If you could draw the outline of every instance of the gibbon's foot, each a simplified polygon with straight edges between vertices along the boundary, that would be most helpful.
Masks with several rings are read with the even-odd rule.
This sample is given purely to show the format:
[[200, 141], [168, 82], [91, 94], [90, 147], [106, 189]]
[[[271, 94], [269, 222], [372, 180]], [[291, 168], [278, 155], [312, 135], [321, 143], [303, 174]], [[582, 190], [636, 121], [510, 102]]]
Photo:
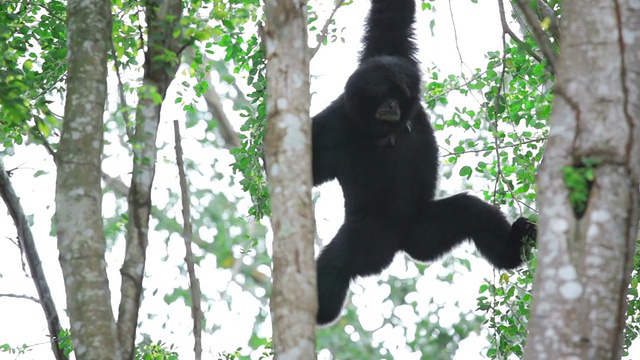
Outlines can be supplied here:
[[520, 255], [523, 261], [528, 261], [531, 257], [531, 251], [535, 246], [537, 242], [537, 228], [536, 224], [523, 217], [519, 217], [512, 225], [511, 230], [511, 235], [512, 239], [518, 239], [521, 243], [521, 253]]

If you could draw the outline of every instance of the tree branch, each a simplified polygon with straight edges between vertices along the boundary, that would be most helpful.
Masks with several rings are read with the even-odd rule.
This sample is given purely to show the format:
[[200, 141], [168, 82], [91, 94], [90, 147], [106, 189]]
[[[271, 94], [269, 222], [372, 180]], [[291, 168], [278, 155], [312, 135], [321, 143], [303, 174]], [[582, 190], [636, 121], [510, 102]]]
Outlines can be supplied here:
[[541, 22], [548, 18], [550, 22], [548, 28], [556, 43], [560, 44], [560, 35], [561, 29], [560, 24], [560, 20], [552, 8], [543, 0], [537, 0], [537, 11], [538, 17]]
[[204, 98], [209, 110], [214, 118], [218, 123], [221, 135], [225, 143], [225, 148], [230, 149], [240, 147], [240, 141], [237, 132], [234, 130], [232, 125], [223, 108], [222, 102], [219, 95], [212, 84], [210, 73], [206, 72], [205, 78], [209, 85], [204, 94]]
[[176, 157], [181, 191], [183, 222], [184, 220], [183, 231], [186, 251], [185, 260], [189, 274], [191, 298], [192, 302], [191, 306], [193, 321], [194, 347], [195, 359], [200, 360], [202, 355], [202, 341], [201, 337], [203, 320], [203, 314], [201, 308], [201, 292], [199, 282], [196, 276], [195, 271], [194, 258], [192, 250], [192, 226], [190, 216], [190, 208], [188, 188], [184, 169], [183, 154], [181, 144], [179, 126], [179, 122], [174, 119], [175, 147]]
[[[441, 146], [438, 146], [447, 153], [440, 156], [442, 157], [453, 156], [457, 156], [466, 154], [479, 153], [490, 151], [494, 151], [497, 149], [486, 149], [488, 148], [480, 149], [468, 150], [460, 152], [454, 152], [447, 149]], [[532, 143], [543, 142], [547, 142], [547, 137], [541, 137], [539, 138], [532, 139], [511, 144], [504, 144], [499, 146], [497, 150], [501, 150], [514, 147], [528, 144]]]
[[546, 58], [553, 75], [556, 73], [556, 59], [555, 52], [549, 39], [546, 35], [530, 6], [527, 4], [527, 0], [516, 0], [519, 7], [525, 16], [526, 21], [532, 28], [534, 37]]
[[[540, 63], [542, 63], [543, 59], [531, 49], [527, 45], [526, 47], [524, 43], [510, 28], [506, 20], [504, 5], [503, 0], [499, 0], [498, 2], [502, 29], [504, 33], [509, 35], [514, 41], [519, 46], [527, 52], [533, 58]], [[549, 70], [552, 71], [551, 67]]]
[[56, 152], [55, 152], [38, 126], [39, 123], [41, 123], [41, 120], [34, 116], [34, 120], [36, 124], [34, 128], [37, 135], [48, 153], [53, 157], [54, 161], [55, 161], [56, 156]]
[[41, 261], [36, 247], [35, 242], [19, 199], [14, 190], [8, 174], [5, 170], [2, 160], [0, 158], [0, 195], [5, 203], [16, 227], [19, 239], [21, 249], [25, 254], [32, 278], [40, 300], [25, 296], [5, 294], [0, 296], [5, 296], [27, 298], [40, 303], [44, 311], [47, 322], [49, 333], [53, 341], [51, 345], [54, 355], [57, 360], [67, 360], [68, 358], [63, 351], [57, 345], [56, 340], [62, 329], [56, 307], [52, 297], [50, 289], [43, 270]]
[[126, 196], [129, 192], [129, 188], [119, 177], [115, 178], [103, 171], [101, 176], [106, 185], [112, 188], [114, 192], [121, 196]]
[[311, 49], [311, 53], [310, 58], [313, 58], [319, 50], [324, 41], [328, 35], [328, 30], [338, 9], [343, 5], [345, 0], [338, 0], [336, 3], [334, 8], [328, 19], [326, 21], [318, 37], [318, 41], [317, 46]]

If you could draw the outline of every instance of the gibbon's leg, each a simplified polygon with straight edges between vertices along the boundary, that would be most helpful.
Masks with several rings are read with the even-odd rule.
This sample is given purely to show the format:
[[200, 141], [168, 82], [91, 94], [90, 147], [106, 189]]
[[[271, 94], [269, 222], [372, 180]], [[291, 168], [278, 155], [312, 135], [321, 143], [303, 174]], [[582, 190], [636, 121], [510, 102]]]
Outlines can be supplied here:
[[506, 269], [513, 269], [522, 264], [521, 253], [524, 236], [535, 236], [535, 226], [527, 220], [523, 218], [518, 219], [513, 225], [508, 222], [500, 209], [475, 197], [462, 193], [450, 197], [430, 202], [416, 219], [410, 236], [402, 241], [402, 249], [413, 258], [419, 261], [430, 261], [438, 258], [465, 240], [473, 240], [481, 255], [497, 268]]
[[317, 318], [317, 324], [322, 325], [327, 324], [337, 319], [344, 304], [350, 281], [357, 276], [365, 276], [379, 273], [384, 269], [389, 266], [398, 250], [398, 236], [393, 232], [393, 228], [382, 219], [364, 219], [347, 219], [340, 229], [335, 237], [322, 251], [317, 260], [317, 276], [319, 307]]

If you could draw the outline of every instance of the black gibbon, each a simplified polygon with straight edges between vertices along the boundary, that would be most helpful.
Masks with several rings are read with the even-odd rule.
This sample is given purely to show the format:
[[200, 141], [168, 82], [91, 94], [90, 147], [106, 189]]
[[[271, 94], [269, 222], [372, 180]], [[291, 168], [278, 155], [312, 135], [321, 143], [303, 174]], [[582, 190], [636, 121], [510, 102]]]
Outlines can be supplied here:
[[430, 261], [438, 258], [465, 240], [472, 240], [483, 257], [497, 268], [512, 269], [520, 265], [524, 237], [535, 235], [535, 226], [522, 217], [510, 224], [499, 209], [475, 197], [463, 193], [442, 199], [434, 199], [438, 173], [438, 148], [428, 116], [420, 103], [422, 80], [416, 53], [413, 28], [415, 12], [415, 0], [373, 0], [367, 20], [359, 66], [347, 81], [344, 92], [325, 109], [313, 118], [312, 129], [314, 186], [336, 178], [342, 187], [345, 203], [345, 221], [335, 237], [322, 251], [317, 261], [317, 277], [319, 304], [317, 324], [324, 325], [337, 319], [345, 301], [350, 281], [356, 277], [378, 274], [389, 265], [397, 252], [403, 251], [417, 261]]

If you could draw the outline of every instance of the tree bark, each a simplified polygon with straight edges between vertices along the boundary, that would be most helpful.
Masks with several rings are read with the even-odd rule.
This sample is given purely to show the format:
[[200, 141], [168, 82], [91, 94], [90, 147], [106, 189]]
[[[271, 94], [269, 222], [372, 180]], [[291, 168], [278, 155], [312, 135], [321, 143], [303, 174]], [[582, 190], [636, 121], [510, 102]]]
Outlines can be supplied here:
[[[638, 221], [638, 192], [640, 181], [639, 141], [640, 91], [640, 3], [632, 0], [564, 0], [563, 5], [563, 29], [550, 133], [538, 179], [539, 231], [538, 267], [535, 279], [535, 297], [524, 359], [617, 359], [621, 357], [626, 306], [625, 300], [635, 249]], [[564, 168], [584, 166], [584, 159], [596, 160], [586, 210], [582, 216], [576, 216], [569, 200], [570, 191], [563, 175]]]
[[274, 335], [273, 340], [276, 358], [285, 359], [315, 359], [315, 329], [317, 306], [316, 273], [313, 245], [315, 223], [313, 217], [311, 191], [313, 187], [311, 169], [311, 124], [309, 118], [309, 53], [307, 42], [306, 2], [293, 0], [271, 0], [266, 2], [267, 27], [263, 37], [266, 47], [267, 67], [268, 119], [265, 137], [265, 147], [272, 213], [272, 227], [274, 232], [273, 251], [273, 291], [271, 299], [271, 309]]
[[110, 47], [111, 25], [110, 1], [105, 0], [68, 0], [68, 61], [67, 90], [63, 128], [56, 160], [57, 169], [56, 190], [56, 221], [60, 264], [63, 271], [74, 351], [77, 359], [119, 359], [120, 355], [110, 297], [105, 260], [105, 240], [102, 224], [101, 158], [103, 142], [103, 118], [107, 87], [106, 81], [107, 69], [107, 52]]

